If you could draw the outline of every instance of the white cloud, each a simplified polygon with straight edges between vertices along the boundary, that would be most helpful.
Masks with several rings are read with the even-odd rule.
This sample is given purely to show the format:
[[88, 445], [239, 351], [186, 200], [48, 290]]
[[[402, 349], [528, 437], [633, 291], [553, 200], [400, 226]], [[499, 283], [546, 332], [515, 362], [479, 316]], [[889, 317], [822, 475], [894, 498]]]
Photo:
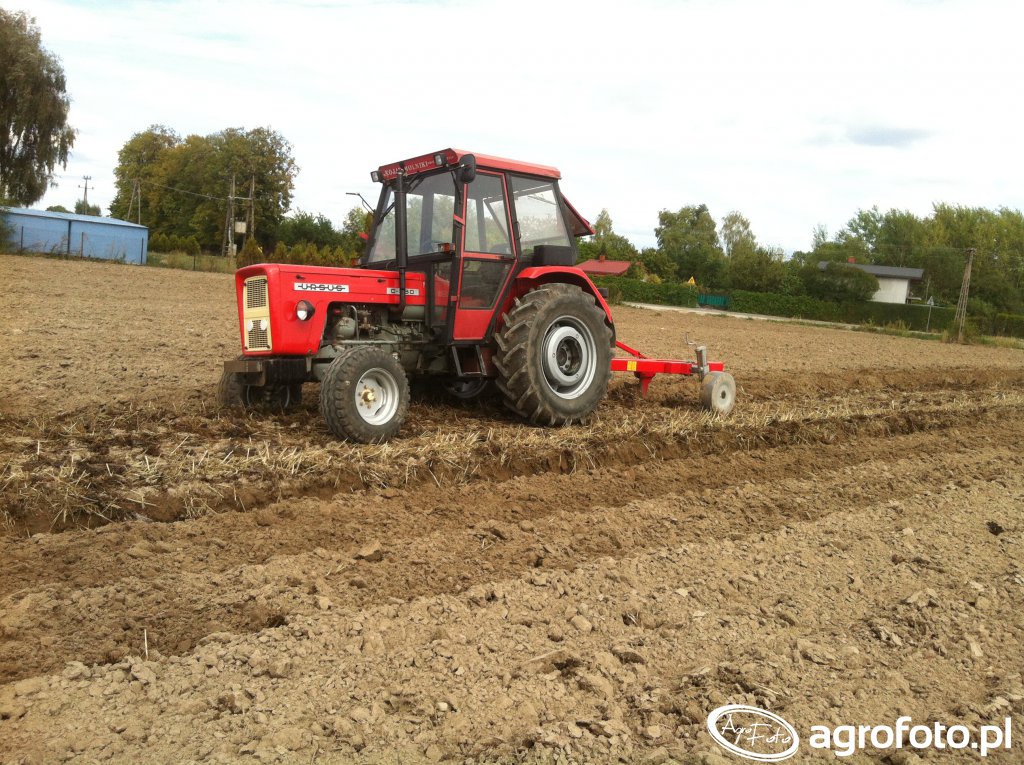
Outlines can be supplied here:
[[1022, 109], [1017, 94], [1024, 58], [1016, 39], [1022, 15], [1014, 2], [759, 2], [752, 0], [611, 3], [497, 2], [204, 2], [200, 0], [113, 2], [33, 1], [27, 9], [38, 18], [45, 44], [63, 59], [73, 99], [72, 122], [81, 132], [61, 186], [43, 204], [73, 204], [81, 174], [93, 175], [92, 202], [110, 203], [117, 151], [132, 134], [158, 122], [183, 133], [209, 133], [226, 127], [270, 125], [291, 141], [299, 167], [294, 206], [342, 219], [354, 200], [345, 191], [377, 195], [367, 173], [380, 164], [450, 146], [555, 165], [563, 171], [563, 189], [585, 216], [609, 207], [617, 229], [641, 245], [652, 244], [658, 209], [704, 202], [718, 218], [735, 208], [749, 217], [760, 240], [789, 249], [807, 248], [816, 222], [836, 230], [860, 207], [891, 206], [927, 213], [933, 201], [1024, 208], [1016, 175], [1024, 164], [1018, 135]]

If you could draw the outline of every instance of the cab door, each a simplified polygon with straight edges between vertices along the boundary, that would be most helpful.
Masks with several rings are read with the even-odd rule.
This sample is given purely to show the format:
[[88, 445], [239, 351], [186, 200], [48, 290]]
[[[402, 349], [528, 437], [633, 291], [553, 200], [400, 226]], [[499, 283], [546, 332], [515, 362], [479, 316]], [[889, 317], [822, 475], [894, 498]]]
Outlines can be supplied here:
[[515, 259], [507, 199], [507, 189], [504, 175], [480, 170], [473, 181], [464, 187], [463, 228], [464, 236], [461, 261], [457, 261], [460, 269], [457, 296], [453, 301], [455, 310], [453, 339], [457, 341], [470, 341], [484, 339], [498, 300], [511, 276]]

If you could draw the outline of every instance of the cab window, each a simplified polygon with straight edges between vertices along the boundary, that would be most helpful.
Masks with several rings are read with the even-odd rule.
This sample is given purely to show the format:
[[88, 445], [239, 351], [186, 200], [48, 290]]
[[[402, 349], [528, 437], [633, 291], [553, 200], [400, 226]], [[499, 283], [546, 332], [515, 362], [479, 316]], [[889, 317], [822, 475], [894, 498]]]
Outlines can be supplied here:
[[512, 254], [507, 222], [505, 198], [501, 177], [479, 173], [474, 180], [467, 188], [467, 200], [465, 230], [465, 252], [492, 253], [508, 255]]
[[518, 223], [521, 245], [521, 253], [523, 257], [532, 256], [535, 246], [544, 244], [570, 246], [570, 240], [558, 199], [554, 183], [548, 180], [531, 178], [523, 176], [510, 176], [514, 206]]

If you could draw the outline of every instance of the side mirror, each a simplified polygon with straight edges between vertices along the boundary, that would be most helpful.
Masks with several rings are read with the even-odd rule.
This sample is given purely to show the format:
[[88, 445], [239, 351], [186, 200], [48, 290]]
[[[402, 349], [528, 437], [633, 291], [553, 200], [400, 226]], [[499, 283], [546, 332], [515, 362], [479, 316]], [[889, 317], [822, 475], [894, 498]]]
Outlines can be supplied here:
[[470, 154], [463, 156], [459, 174], [459, 180], [464, 183], [470, 183], [475, 179], [477, 169], [475, 156]]

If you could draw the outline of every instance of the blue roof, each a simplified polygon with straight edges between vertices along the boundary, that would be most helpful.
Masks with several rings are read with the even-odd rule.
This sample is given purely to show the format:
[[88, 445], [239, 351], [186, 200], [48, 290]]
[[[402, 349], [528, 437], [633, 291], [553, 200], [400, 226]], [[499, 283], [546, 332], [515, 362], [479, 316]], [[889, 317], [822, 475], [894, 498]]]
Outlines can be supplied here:
[[126, 221], [107, 217], [58, 212], [25, 208], [11, 208], [2, 208], [2, 211], [14, 215], [76, 221], [86, 223], [97, 223], [143, 229], [148, 227]]

